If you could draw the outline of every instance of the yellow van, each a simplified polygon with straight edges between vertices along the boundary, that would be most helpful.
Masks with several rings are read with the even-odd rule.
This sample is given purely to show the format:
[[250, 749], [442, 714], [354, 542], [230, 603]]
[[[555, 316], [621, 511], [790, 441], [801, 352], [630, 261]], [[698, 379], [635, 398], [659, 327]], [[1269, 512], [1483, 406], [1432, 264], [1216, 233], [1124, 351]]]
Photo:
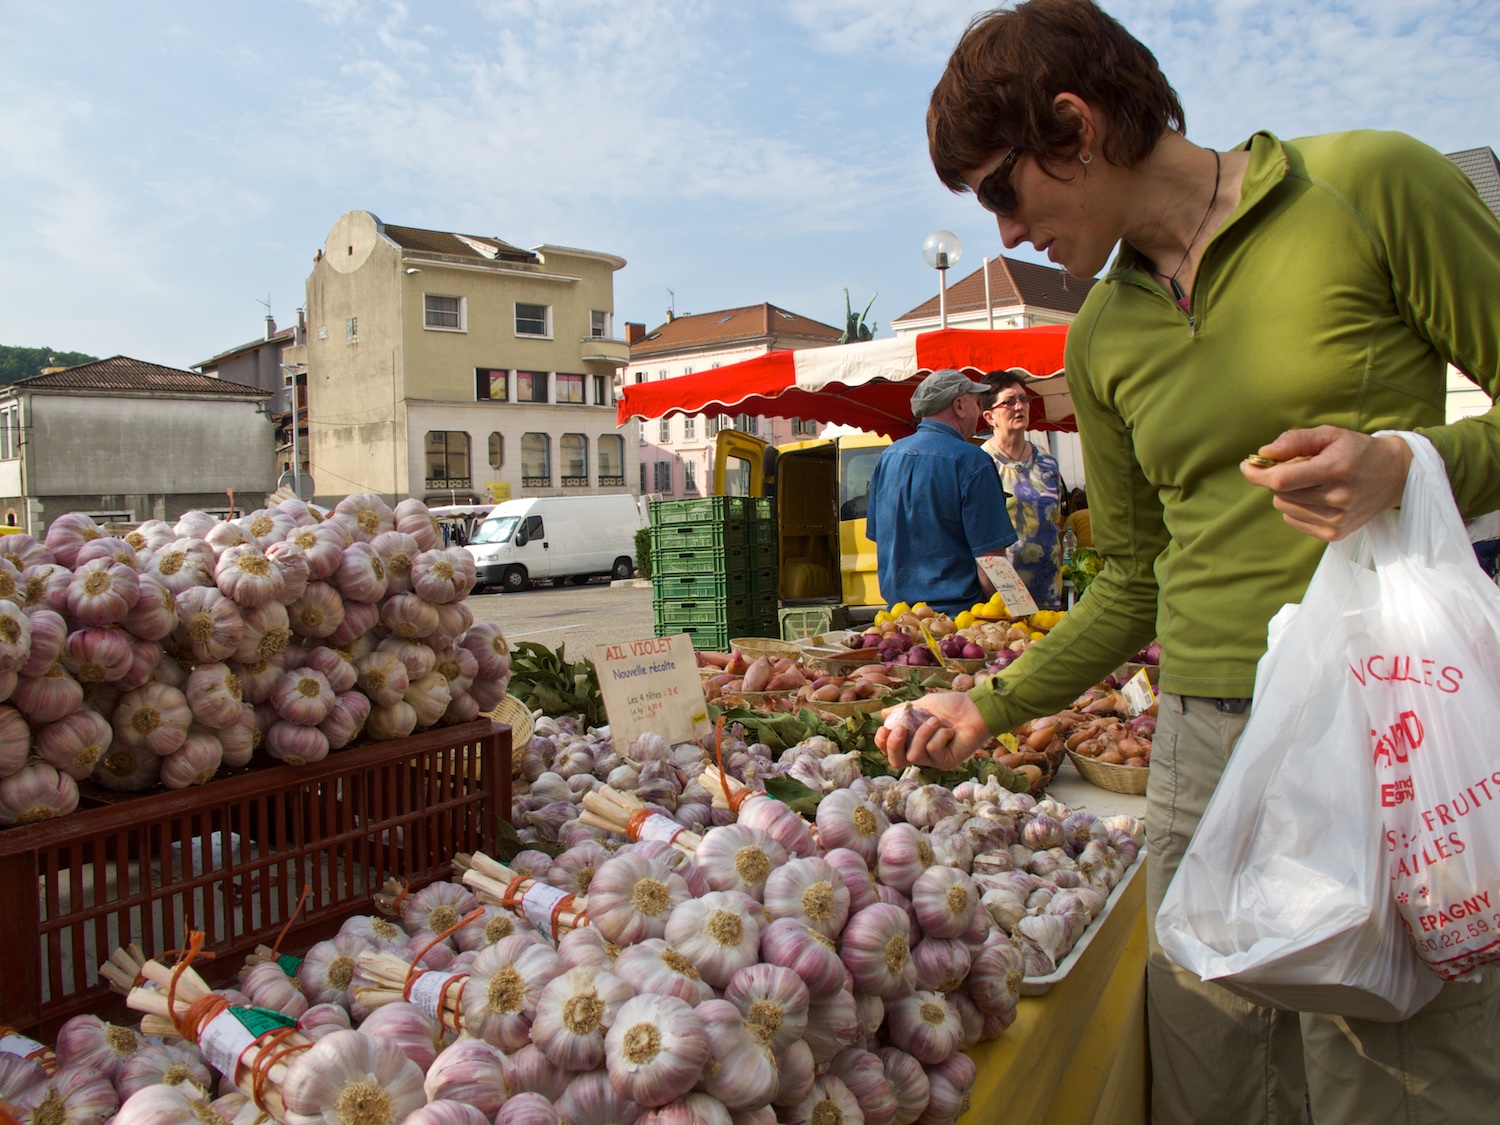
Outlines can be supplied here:
[[773, 497], [778, 526], [779, 598], [783, 604], [826, 603], [881, 609], [885, 603], [878, 589], [875, 546], [864, 534], [870, 480], [880, 454], [892, 442], [887, 437], [866, 433], [854, 433], [769, 447], [765, 442], [737, 431], [722, 430], [717, 438], [713, 489], [715, 494]]

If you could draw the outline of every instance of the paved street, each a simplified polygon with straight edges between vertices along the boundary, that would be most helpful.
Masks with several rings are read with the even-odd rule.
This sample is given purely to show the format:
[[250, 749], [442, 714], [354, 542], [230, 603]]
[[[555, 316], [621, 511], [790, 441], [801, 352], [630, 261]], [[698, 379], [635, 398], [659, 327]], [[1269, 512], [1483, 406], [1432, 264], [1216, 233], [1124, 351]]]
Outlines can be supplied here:
[[471, 596], [467, 602], [477, 621], [497, 621], [510, 641], [533, 641], [554, 649], [565, 643], [568, 658], [592, 657], [594, 644], [654, 636], [651, 587], [612, 587], [607, 581], [598, 580], [584, 586], [535, 587], [525, 592]]

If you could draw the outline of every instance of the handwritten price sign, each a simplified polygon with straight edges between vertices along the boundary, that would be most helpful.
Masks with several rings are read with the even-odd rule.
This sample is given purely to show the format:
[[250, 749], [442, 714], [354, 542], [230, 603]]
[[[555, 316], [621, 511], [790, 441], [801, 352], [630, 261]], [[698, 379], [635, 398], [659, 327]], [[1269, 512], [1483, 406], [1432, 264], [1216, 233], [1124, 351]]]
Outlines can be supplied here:
[[655, 732], [675, 743], [693, 740], [711, 732], [691, 640], [687, 633], [667, 637], [596, 645], [595, 662], [603, 698], [616, 745], [625, 746], [642, 733]]
[[1037, 612], [1037, 606], [1024, 583], [1010, 561], [1003, 556], [984, 556], [976, 560], [1000, 596], [1010, 617], [1023, 617]]

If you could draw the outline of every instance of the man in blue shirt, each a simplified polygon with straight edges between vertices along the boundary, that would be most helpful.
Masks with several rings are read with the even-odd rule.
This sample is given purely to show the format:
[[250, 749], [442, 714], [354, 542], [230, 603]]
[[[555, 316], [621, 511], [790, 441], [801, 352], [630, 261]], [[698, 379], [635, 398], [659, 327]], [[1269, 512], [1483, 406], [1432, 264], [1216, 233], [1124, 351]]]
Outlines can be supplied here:
[[1001, 556], [1017, 538], [1006, 510], [1005, 498], [991, 458], [968, 440], [977, 431], [990, 388], [953, 369], [936, 371], [921, 383], [912, 397], [912, 414], [920, 420], [916, 434], [893, 443], [880, 457], [871, 479], [866, 535], [876, 543], [879, 586], [887, 604], [926, 602], [936, 610], [954, 615], [985, 599], [992, 587], [975, 560], [986, 555]]

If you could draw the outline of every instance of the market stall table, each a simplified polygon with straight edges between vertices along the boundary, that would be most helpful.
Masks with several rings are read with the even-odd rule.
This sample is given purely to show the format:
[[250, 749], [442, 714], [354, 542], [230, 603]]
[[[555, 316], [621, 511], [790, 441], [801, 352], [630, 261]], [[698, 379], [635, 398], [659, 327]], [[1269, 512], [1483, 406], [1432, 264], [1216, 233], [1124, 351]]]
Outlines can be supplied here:
[[[1145, 870], [1132, 869], [1127, 886], [1070, 972], [1043, 996], [1020, 999], [1015, 1023], [995, 1040], [968, 1050], [979, 1071], [965, 1120], [970, 1125], [1058, 1122], [1070, 1125], [1143, 1125], [1149, 1118], [1149, 1072], [1145, 1015], [1146, 963]], [[1144, 818], [1146, 797], [1114, 793], [1091, 785], [1066, 765], [1047, 791], [1071, 808], [1086, 809], [1100, 815], [1126, 813]]]

